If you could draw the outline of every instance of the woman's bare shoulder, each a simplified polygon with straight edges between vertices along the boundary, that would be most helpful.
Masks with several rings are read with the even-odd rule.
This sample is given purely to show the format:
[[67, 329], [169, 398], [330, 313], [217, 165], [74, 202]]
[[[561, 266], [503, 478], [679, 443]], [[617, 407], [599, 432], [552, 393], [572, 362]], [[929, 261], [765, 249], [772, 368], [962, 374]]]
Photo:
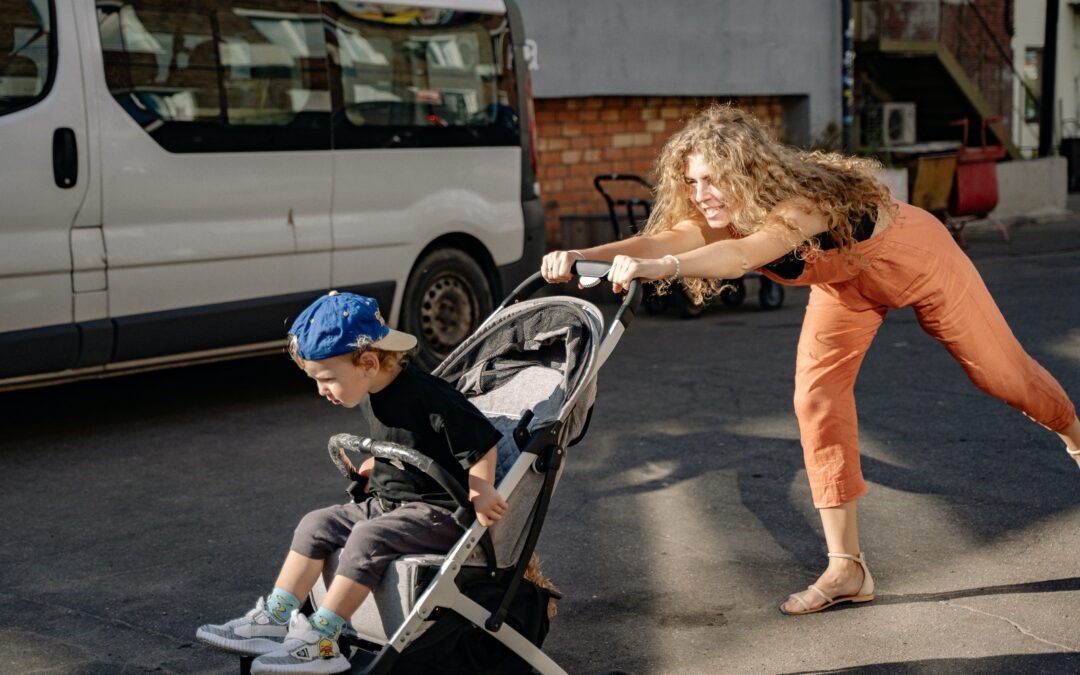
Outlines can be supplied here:
[[778, 227], [796, 228], [806, 239], [827, 231], [828, 221], [816, 202], [806, 197], [794, 197], [784, 200], [777, 204], [771, 211], [769, 215], [769, 224]]

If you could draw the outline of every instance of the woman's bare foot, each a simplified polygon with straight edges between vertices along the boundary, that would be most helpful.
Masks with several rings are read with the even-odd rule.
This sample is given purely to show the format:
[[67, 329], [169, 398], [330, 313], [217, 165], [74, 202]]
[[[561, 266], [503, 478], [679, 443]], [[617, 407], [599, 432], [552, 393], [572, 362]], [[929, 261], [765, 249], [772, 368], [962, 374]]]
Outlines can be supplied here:
[[1080, 466], [1080, 449], [1074, 449], [1067, 446], [1066, 450], [1073, 460]]
[[[865, 577], [860, 565], [856, 561], [840, 558], [830, 558], [829, 566], [813, 585], [832, 598], [854, 595], [860, 591]], [[782, 612], [790, 614], [808, 613], [827, 604], [826, 600], [819, 594], [812, 590], [808, 589], [793, 595], [802, 599], [805, 605], [792, 597], [780, 606]]]
[[1075, 462], [1080, 466], [1080, 418], [1069, 427], [1058, 434], [1066, 445], [1066, 450]]

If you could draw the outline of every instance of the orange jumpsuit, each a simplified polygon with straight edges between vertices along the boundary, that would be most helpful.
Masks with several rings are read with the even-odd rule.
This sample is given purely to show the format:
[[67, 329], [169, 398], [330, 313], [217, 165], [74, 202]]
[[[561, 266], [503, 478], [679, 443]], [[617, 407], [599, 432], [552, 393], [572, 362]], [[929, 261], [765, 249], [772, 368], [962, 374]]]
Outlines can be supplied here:
[[856, 245], [859, 257], [850, 264], [836, 251], [825, 251], [809, 259], [797, 279], [783, 279], [767, 269], [760, 270], [778, 283], [812, 286], [797, 351], [794, 401], [813, 500], [817, 508], [835, 507], [858, 498], [868, 491], [860, 469], [854, 383], [867, 349], [890, 308], [912, 307], [922, 328], [946, 347], [979, 389], [998, 398], [1052, 430], [1063, 431], [1077, 419], [1074, 406], [1059, 383], [1025, 351], [1017, 341], [973, 264], [953, 240], [944, 225], [927, 211], [899, 202], [897, 215], [884, 231]]

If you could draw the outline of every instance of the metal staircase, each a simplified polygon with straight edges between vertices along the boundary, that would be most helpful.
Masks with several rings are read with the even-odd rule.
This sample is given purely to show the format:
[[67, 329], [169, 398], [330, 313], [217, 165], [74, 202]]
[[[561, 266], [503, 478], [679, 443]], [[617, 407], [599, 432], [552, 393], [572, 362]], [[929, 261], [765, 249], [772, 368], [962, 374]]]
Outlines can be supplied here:
[[[996, 116], [1009, 121], [1013, 116], [1014, 83], [1027, 86], [1014, 68], [1010, 50], [993, 31], [987, 18], [973, 0], [855, 0], [855, 44], [859, 94], [856, 99], [867, 105], [890, 101], [911, 101], [917, 105], [916, 136], [920, 142], [950, 140], [959, 140], [957, 129], [949, 123], [959, 118], [968, 118], [977, 125], [978, 119]], [[1007, 129], [996, 123], [991, 128], [995, 142], [1003, 144], [1011, 157], [1020, 158], [1020, 152]], [[873, 151], [873, 134], [863, 126], [864, 145]]]

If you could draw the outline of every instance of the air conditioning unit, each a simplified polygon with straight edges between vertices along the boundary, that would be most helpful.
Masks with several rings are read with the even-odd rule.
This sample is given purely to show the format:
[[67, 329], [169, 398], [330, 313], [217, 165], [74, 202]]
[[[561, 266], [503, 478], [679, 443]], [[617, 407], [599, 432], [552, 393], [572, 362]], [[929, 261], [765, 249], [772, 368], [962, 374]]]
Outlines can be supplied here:
[[916, 104], [912, 102], [883, 102], [869, 108], [866, 122], [868, 141], [872, 144], [888, 147], [914, 143], [916, 139]]

